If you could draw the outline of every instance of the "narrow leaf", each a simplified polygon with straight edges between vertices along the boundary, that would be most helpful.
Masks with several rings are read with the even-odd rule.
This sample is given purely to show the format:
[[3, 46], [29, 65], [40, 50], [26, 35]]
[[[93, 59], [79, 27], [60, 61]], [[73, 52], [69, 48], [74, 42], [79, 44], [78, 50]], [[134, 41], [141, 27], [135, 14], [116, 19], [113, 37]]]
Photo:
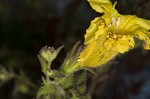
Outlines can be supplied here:
[[38, 54], [38, 58], [42, 67], [42, 71], [45, 75], [47, 71], [47, 62], [39, 55]]

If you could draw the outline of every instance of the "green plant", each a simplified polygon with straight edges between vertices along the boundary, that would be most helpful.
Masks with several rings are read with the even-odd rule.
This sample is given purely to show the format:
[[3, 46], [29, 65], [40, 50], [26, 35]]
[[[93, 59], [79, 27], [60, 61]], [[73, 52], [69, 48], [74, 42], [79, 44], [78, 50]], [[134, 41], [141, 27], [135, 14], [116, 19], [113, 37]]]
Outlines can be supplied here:
[[42, 85], [37, 94], [37, 98], [46, 99], [90, 99], [90, 97], [88, 93], [86, 91], [86, 86], [87, 72], [85, 71], [81, 71], [74, 73], [69, 73], [69, 74], [63, 71], [63, 70], [69, 66], [73, 66], [75, 65], [80, 51], [79, 50], [76, 52], [77, 47], [79, 43], [78, 42], [68, 55], [63, 64], [62, 63], [62, 67], [56, 70], [52, 70], [51, 67], [51, 65], [52, 61], [56, 58], [58, 54], [63, 47], [63, 46], [60, 47], [55, 50], [54, 48], [50, 47], [45, 47], [40, 51], [40, 55], [38, 55], [38, 57], [40, 61], [42, 68], [42, 70], [45, 75], [45, 77], [42, 77]]

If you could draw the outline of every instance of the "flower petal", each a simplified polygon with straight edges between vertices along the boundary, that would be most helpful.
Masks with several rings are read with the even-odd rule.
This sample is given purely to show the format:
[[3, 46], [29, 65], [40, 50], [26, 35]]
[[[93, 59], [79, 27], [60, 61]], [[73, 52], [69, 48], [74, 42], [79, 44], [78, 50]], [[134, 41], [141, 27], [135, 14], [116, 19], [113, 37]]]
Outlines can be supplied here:
[[106, 63], [115, 57], [118, 53], [118, 52], [110, 50], [111, 51], [106, 50], [105, 46], [102, 45], [103, 43], [102, 39], [103, 37], [101, 39], [95, 40], [89, 43], [86, 47], [80, 54], [78, 61], [79, 65], [82, 67], [95, 67], [100, 66]]
[[92, 21], [91, 22], [90, 26], [86, 31], [86, 33], [84, 37], [85, 37], [85, 42], [83, 43], [87, 44], [94, 40], [96, 40], [100, 35], [104, 34], [105, 30], [105, 25], [104, 20], [99, 17], [96, 18]]
[[136, 32], [137, 35], [139, 39], [144, 41], [144, 48], [146, 49], [150, 49], [150, 32], [149, 32], [145, 30], [140, 30]]
[[115, 46], [118, 52], [123, 53], [127, 52], [128, 50], [129, 52], [129, 49], [134, 47], [134, 41], [133, 37], [129, 36], [123, 36], [123, 37], [119, 39], [116, 43], [116, 46]]
[[137, 17], [137, 18], [133, 20], [135, 24], [137, 24], [141, 27], [146, 30], [150, 30], [150, 20], [148, 20], [140, 18]]
[[[148, 20], [147, 20], [140, 18], [137, 17], [132, 15], [120, 15], [120, 20], [121, 20], [119, 25], [117, 25], [119, 26], [115, 28], [114, 27], [112, 31], [116, 29], [117, 28], [116, 32], [118, 33], [116, 34], [127, 35], [132, 35], [137, 31], [142, 29], [147, 30], [149, 30], [150, 28], [150, 21]], [[117, 24], [117, 21], [116, 22]]]
[[116, 51], [120, 53], [124, 53], [129, 50], [129, 49], [134, 47], [134, 40], [132, 36], [128, 35], [118, 35], [120, 36], [116, 35], [111, 36], [113, 37], [107, 38], [109, 39], [105, 41], [104, 45], [108, 51], [112, 51], [110, 50], [115, 51]]
[[101, 13], [106, 12], [111, 12], [111, 11], [113, 7], [111, 2], [109, 1], [111, 0], [88, 0], [88, 1], [93, 9], [96, 11]]

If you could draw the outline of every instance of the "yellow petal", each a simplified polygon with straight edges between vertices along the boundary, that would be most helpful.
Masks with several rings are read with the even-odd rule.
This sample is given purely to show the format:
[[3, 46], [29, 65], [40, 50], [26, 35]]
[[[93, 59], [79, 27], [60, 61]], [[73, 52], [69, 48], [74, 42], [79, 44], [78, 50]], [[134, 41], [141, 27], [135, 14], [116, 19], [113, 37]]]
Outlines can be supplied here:
[[88, 0], [88, 1], [93, 9], [96, 11], [101, 13], [106, 12], [108, 13], [109, 11], [110, 13], [113, 8], [112, 3], [111, 4], [110, 0]]
[[112, 37], [111, 37], [107, 40], [105, 41], [104, 45], [108, 51], [112, 51], [110, 50], [115, 51], [116, 51], [120, 53], [124, 53], [129, 50], [129, 49], [134, 47], [134, 40], [132, 36], [128, 35], [112, 35]]
[[96, 18], [92, 21], [91, 22], [90, 26], [86, 31], [86, 33], [84, 37], [85, 37], [85, 42], [83, 43], [87, 44], [94, 40], [96, 40], [99, 36], [105, 32], [105, 25], [104, 20], [99, 17]]
[[134, 41], [133, 37], [132, 37], [128, 35], [126, 37], [125, 35], [121, 38], [117, 40], [119, 41], [116, 41], [116, 45], [115, 46], [118, 52], [123, 53], [128, 52], [126, 51], [130, 51], [128, 50], [134, 47]]
[[140, 18], [137, 17], [137, 18], [133, 20], [135, 24], [137, 24], [142, 28], [146, 30], [150, 30], [150, 20], [147, 20]]
[[[144, 48], [146, 49], [150, 49], [150, 31], [149, 33], [150, 27], [150, 21], [148, 20], [147, 20], [140, 18], [137, 17], [132, 15], [120, 15], [119, 18], [120, 16], [120, 21], [116, 20], [118, 19], [114, 19], [112, 20], [112, 24], [113, 23], [111, 27], [109, 27], [109, 30], [113, 33], [117, 35], [124, 35], [126, 38], [128, 34], [128, 38], [125, 39], [127, 40], [118, 39], [118, 46], [116, 46], [117, 50], [121, 53], [123, 53], [129, 50], [129, 48], [130, 48], [134, 47], [134, 43], [133, 36], [137, 36], [139, 39], [144, 41]], [[122, 43], [126, 41], [130, 41], [130, 42]], [[113, 22], [113, 20], [114, 20], [116, 21]], [[132, 39], [131, 39], [130, 37], [132, 37]], [[130, 40], [128, 39], [130, 38]], [[111, 43], [110, 45], [112, 45]], [[121, 48], [122, 46], [122, 50]], [[117, 24], [119, 25], [116, 25]]]
[[144, 41], [144, 48], [146, 49], [150, 49], [150, 32], [149, 32], [145, 30], [140, 30], [136, 32], [137, 35], [139, 39]]
[[[150, 21], [148, 20], [147, 20], [140, 18], [137, 17], [132, 15], [120, 15], [120, 21], [118, 27], [116, 27], [110, 30], [113, 31], [115, 30], [117, 34], [128, 35], [132, 35], [137, 31], [141, 29], [148, 30], [150, 29]], [[116, 23], [118, 22], [117, 20]]]
[[106, 63], [112, 59], [116, 56], [118, 52], [112, 51], [110, 51], [106, 50], [105, 46], [102, 45], [101, 42], [102, 39], [98, 39], [98, 40], [93, 41], [89, 43], [86, 47], [80, 54], [78, 62], [81, 67], [94, 67], [101, 66]]

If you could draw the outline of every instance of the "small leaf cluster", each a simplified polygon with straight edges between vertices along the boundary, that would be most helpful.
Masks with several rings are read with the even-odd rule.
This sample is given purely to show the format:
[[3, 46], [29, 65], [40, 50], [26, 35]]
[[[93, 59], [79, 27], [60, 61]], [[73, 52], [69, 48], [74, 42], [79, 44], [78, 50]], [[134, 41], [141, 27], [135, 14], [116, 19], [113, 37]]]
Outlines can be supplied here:
[[[80, 71], [72, 73], [64, 73], [62, 67], [56, 70], [52, 70], [51, 67], [52, 62], [57, 56], [60, 51], [63, 47], [63, 45], [55, 50], [54, 48], [50, 47], [45, 47], [41, 50], [39, 55], [38, 56], [40, 62], [42, 67], [42, 71], [45, 75], [45, 77], [42, 77], [42, 85], [39, 89], [37, 95], [37, 99], [89, 99], [90, 97], [88, 93], [87, 95], [86, 88], [86, 84], [87, 72], [85, 71]], [[77, 55], [75, 55], [74, 51], [70, 50], [72, 51], [68, 54], [71, 55], [70, 59], [70, 61], [68, 56], [65, 60], [66, 61], [64, 62], [69, 61], [69, 64], [74, 64], [75, 60], [73, 60], [73, 54], [76, 58], [74, 59], [77, 59]], [[72, 62], [74, 63], [71, 63]]]

